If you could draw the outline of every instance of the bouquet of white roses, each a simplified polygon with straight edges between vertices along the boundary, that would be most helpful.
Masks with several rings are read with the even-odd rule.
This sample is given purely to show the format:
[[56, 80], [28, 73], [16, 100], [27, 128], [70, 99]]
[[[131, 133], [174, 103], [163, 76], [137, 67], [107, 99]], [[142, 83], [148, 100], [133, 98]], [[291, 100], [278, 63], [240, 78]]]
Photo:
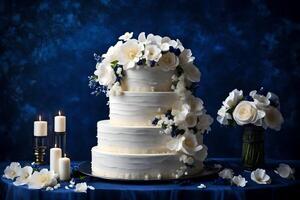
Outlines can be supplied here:
[[280, 105], [278, 96], [273, 93], [269, 92], [265, 95], [262, 94], [263, 88], [259, 91], [254, 90], [249, 93], [249, 96], [245, 97], [243, 95], [243, 91], [235, 89], [229, 93], [229, 96], [223, 101], [222, 106], [218, 111], [217, 121], [223, 125], [246, 125], [251, 124], [262, 127], [265, 129], [270, 128], [279, 131], [284, 120], [282, 115], [280, 111]]

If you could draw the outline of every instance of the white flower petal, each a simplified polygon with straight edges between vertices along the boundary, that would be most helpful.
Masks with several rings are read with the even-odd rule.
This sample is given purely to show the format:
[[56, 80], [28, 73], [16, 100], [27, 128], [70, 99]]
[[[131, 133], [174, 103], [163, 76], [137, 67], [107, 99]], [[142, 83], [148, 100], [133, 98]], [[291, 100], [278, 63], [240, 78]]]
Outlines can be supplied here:
[[224, 169], [218, 173], [221, 178], [226, 179], [232, 179], [234, 174], [233, 170], [231, 169], [226, 168]]

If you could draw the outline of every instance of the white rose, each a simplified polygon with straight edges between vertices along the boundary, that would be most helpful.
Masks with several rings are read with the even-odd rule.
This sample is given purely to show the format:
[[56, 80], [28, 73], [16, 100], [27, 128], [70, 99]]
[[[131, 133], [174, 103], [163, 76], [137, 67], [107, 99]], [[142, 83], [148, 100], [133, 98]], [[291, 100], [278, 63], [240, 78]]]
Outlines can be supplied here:
[[190, 133], [186, 133], [183, 137], [181, 149], [184, 153], [189, 155], [193, 155], [197, 152], [203, 149], [203, 147], [200, 143], [199, 145], [198, 142], [197, 138], [194, 134]]
[[95, 72], [93, 73], [97, 76], [97, 80], [101, 86], [102, 85], [107, 86], [109, 89], [114, 84], [116, 80], [116, 76], [113, 69], [112, 68], [109, 64], [107, 65], [102, 64], [104, 63], [97, 63], [96, 68], [97, 68]]
[[182, 66], [184, 73], [187, 79], [192, 82], [199, 82], [201, 77], [201, 73], [197, 67], [192, 63], [194, 62], [190, 62], [188, 63], [187, 63], [183, 65]]
[[251, 172], [251, 180], [252, 180], [257, 183], [260, 184], [267, 184], [271, 183], [271, 179], [269, 175], [265, 173], [267, 172], [263, 169], [256, 169], [256, 170]]
[[185, 65], [187, 63], [193, 62], [195, 58], [195, 57], [192, 56], [192, 53], [190, 49], [184, 49], [179, 56], [180, 64], [181, 65]]
[[168, 52], [163, 54], [162, 55], [158, 62], [158, 68], [164, 70], [164, 71], [175, 70], [179, 63], [179, 59], [178, 58], [175, 54]]
[[197, 116], [193, 113], [188, 113], [185, 118], [185, 123], [187, 127], [193, 127], [197, 125]]
[[262, 119], [265, 115], [265, 112], [261, 110], [257, 109], [257, 108], [253, 102], [245, 101], [241, 101], [236, 107], [233, 112], [233, 117], [236, 122], [238, 125], [253, 124], [260, 126], [262, 125]]
[[138, 62], [142, 55], [142, 51], [144, 50], [144, 45], [140, 43], [135, 39], [131, 39], [122, 44], [120, 48], [120, 53], [119, 64], [122, 65], [123, 65], [124, 70], [126, 70], [134, 67], [137, 62]]
[[175, 124], [179, 125], [185, 122], [187, 116], [190, 112], [191, 108], [189, 107], [191, 106], [185, 103], [181, 105], [180, 104], [179, 108], [176, 108], [172, 110], [172, 115], [174, 116], [174, 120]]
[[283, 178], [294, 179], [294, 177], [295, 169], [292, 169], [288, 164], [280, 163], [278, 168], [276, 169], [278, 170], [274, 170], [274, 172]]
[[13, 184], [17, 186], [24, 185], [28, 183], [32, 174], [33, 170], [34, 169], [30, 166], [26, 166], [22, 168], [18, 171], [18, 174], [17, 172], [18, 177], [14, 183]]
[[248, 181], [246, 181], [246, 179], [240, 175], [236, 176], [235, 176], [231, 179], [232, 183], [233, 183], [238, 186], [241, 187], [245, 187]]
[[157, 62], [161, 57], [162, 56], [161, 51], [158, 47], [159, 46], [155, 45], [149, 44], [151, 45], [146, 45], [145, 49], [144, 58], [145, 56], [146, 60], [153, 61]]
[[123, 40], [126, 41], [132, 38], [133, 34], [133, 32], [128, 33], [130, 32], [126, 32], [125, 34], [119, 37], [119, 40]]
[[264, 122], [266, 126], [277, 131], [279, 131], [281, 128], [281, 126], [284, 121], [283, 117], [280, 111], [276, 108], [272, 106], [270, 106], [265, 109], [265, 111], [266, 115], [264, 119]]
[[254, 100], [254, 102], [258, 108], [263, 109], [267, 107], [268, 105], [269, 107], [270, 101], [267, 97], [263, 95], [257, 94], [257, 91], [255, 90], [251, 91], [249, 94]]
[[210, 115], [203, 113], [202, 115], [198, 116], [198, 119], [197, 128], [201, 134], [206, 133], [204, 132], [208, 132], [212, 129], [210, 127], [214, 120], [213, 119]]
[[16, 162], [12, 162], [10, 165], [5, 168], [3, 177], [9, 179], [13, 180], [13, 179], [17, 177], [18, 175], [19, 170], [21, 170], [21, 166], [20, 163]]
[[197, 115], [199, 115], [203, 113], [204, 106], [203, 105], [203, 101], [199, 98], [192, 95], [189, 98], [189, 103], [191, 107], [191, 111], [193, 112]]
[[168, 37], [163, 37], [161, 41], [161, 45], [160, 47], [162, 51], [169, 51], [170, 46], [172, 46], [172, 47], [176, 48], [178, 44], [175, 40], [172, 40]]
[[223, 100], [223, 105], [227, 108], [233, 108], [237, 103], [243, 99], [243, 91], [241, 90], [234, 89], [234, 90], [230, 92], [228, 97], [227, 97], [224, 102]]

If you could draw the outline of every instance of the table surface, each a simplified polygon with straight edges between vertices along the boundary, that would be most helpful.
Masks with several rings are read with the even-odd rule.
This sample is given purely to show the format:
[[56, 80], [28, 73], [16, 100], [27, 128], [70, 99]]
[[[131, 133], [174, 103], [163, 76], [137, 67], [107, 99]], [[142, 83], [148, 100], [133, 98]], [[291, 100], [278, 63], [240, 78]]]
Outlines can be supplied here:
[[[124, 182], [110, 181], [88, 177], [83, 179], [75, 178], [76, 183], [81, 182], [87, 182], [88, 185], [95, 187], [95, 190], [88, 190], [87, 193], [77, 193], [72, 189], [68, 190], [64, 187], [70, 184], [67, 182], [61, 182], [61, 187], [55, 191], [37, 190], [30, 189], [26, 186], [13, 186], [12, 181], [2, 177], [0, 183], [0, 199], [14, 199], [18, 200], [45, 199], [70, 199], [74, 200], [79, 199], [164, 199], [221, 199], [265, 199], [300, 199], [300, 179], [296, 172], [300, 169], [300, 161], [290, 160], [267, 160], [266, 169], [272, 180], [271, 184], [265, 185], [260, 185], [252, 181], [250, 177], [250, 172], [242, 169], [239, 159], [229, 158], [215, 158], [207, 160], [206, 165], [220, 164], [224, 167], [233, 169], [236, 175], [240, 174], [246, 178], [248, 182], [244, 188], [231, 185], [217, 176], [203, 179], [195, 179], [183, 181], [164, 181], [160, 183]], [[279, 163], [285, 163], [296, 169], [295, 180], [281, 178], [274, 171]], [[10, 162], [1, 162], [0, 169], [2, 173], [5, 167]], [[72, 162], [73, 170], [77, 167], [80, 162]], [[197, 188], [201, 183], [206, 185], [206, 189], [201, 189]], [[22, 166], [29, 163], [31, 162], [21, 162]]]

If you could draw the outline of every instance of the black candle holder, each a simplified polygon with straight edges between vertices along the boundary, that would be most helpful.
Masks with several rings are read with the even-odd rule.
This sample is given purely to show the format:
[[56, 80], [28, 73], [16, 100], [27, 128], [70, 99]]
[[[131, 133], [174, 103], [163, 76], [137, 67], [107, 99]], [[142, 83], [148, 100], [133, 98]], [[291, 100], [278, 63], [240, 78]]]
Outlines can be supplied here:
[[62, 155], [65, 155], [66, 153], [66, 132], [55, 132], [55, 141], [56, 147], [61, 148], [62, 152]]
[[34, 136], [34, 150], [35, 160], [35, 164], [42, 165], [40, 164], [45, 164], [45, 158], [47, 146], [47, 136]]

